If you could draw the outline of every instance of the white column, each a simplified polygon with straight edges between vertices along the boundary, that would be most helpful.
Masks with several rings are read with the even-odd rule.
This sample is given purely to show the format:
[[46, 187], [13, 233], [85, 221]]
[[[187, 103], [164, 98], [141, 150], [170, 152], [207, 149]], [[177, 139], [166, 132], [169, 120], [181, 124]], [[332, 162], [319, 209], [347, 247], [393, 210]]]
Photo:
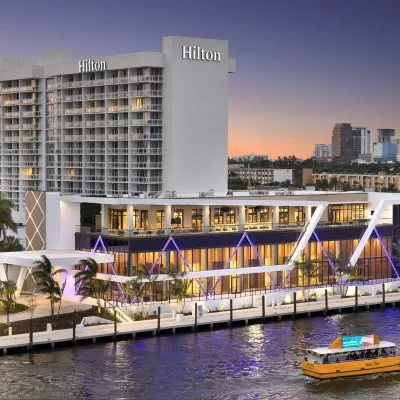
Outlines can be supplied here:
[[134, 229], [133, 224], [133, 215], [134, 209], [133, 205], [127, 205], [127, 225], [126, 229], [129, 231], [133, 230]]
[[312, 206], [306, 206], [305, 209], [305, 222], [307, 222], [311, 219], [312, 215]]
[[278, 225], [279, 223], [279, 206], [274, 206], [273, 209], [273, 224], [276, 225], [274, 224]]
[[15, 294], [17, 298], [19, 297], [28, 272], [28, 268], [22, 267], [20, 267], [20, 269], [17, 280], [16, 284], [17, 286], [17, 290]]
[[171, 231], [171, 223], [172, 209], [171, 205], [167, 205], [165, 206], [164, 219], [164, 225], [166, 233], [170, 233]]
[[244, 205], [241, 205], [239, 208], [239, 230], [243, 230], [245, 229], [246, 215], [246, 209]]
[[101, 228], [108, 228], [108, 205], [102, 204], [101, 207]]
[[210, 217], [209, 219], [210, 213], [210, 209], [209, 205], [204, 205], [203, 208], [202, 219], [203, 227], [203, 231], [205, 232], [209, 232], [210, 224]]

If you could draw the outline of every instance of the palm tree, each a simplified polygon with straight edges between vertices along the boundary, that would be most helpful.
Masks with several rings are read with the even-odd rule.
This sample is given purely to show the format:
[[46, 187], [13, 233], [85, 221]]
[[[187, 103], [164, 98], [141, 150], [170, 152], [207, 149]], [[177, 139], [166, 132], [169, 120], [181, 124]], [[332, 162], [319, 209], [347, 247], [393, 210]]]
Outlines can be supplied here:
[[14, 236], [5, 236], [3, 240], [0, 241], [0, 252], [23, 251], [24, 249], [19, 240], [19, 239]]
[[358, 267], [351, 265], [349, 260], [348, 253], [342, 249], [336, 256], [328, 252], [328, 256], [333, 263], [337, 273], [336, 275], [336, 279], [339, 286], [340, 292], [342, 297], [346, 297], [349, 285], [348, 282], [355, 279], [359, 277], [358, 271]]
[[303, 256], [301, 261], [296, 261], [296, 265], [302, 276], [302, 281], [303, 285], [302, 292], [304, 301], [309, 300], [310, 294], [310, 288], [311, 280], [319, 274], [319, 267], [320, 261], [316, 259], [312, 259], [308, 256]]
[[6, 306], [7, 318], [7, 326], [9, 323], [9, 315], [12, 307], [15, 303], [15, 294], [17, 290], [17, 286], [15, 282], [11, 280], [7, 280], [5, 281], [1, 281], [0, 292], [1, 297]]
[[[136, 276], [131, 280], [126, 283], [126, 292], [127, 294], [140, 299], [141, 306], [142, 310], [142, 315], [146, 317], [149, 313], [154, 302], [154, 295], [155, 289], [159, 274], [158, 269], [153, 272], [145, 265], [138, 265], [136, 268]], [[146, 295], [146, 285], [149, 284], [152, 295], [150, 304], [148, 310], [145, 310], [144, 304]]]
[[106, 281], [98, 279], [91, 279], [82, 286], [81, 291], [82, 300], [89, 297], [96, 298], [97, 304], [98, 313], [100, 316], [101, 310], [101, 301], [103, 298], [104, 304], [104, 309], [106, 306], [106, 295], [110, 287], [110, 280]]
[[170, 271], [168, 275], [172, 278], [169, 282], [169, 294], [176, 298], [177, 302], [177, 309], [178, 313], [183, 313], [185, 305], [187, 293], [189, 288], [191, 284], [191, 280], [185, 279], [186, 273], [184, 272], [180, 272]]
[[50, 260], [43, 254], [40, 261], [33, 262], [33, 266], [37, 268], [33, 273], [33, 277], [38, 280], [38, 286], [40, 292], [48, 295], [47, 300], [48, 298], [50, 302], [51, 314], [52, 321], [54, 318], [54, 307], [55, 303], [61, 301], [62, 296], [61, 287], [55, 279], [56, 275], [67, 271], [65, 269], [61, 269], [54, 270]]
[[75, 287], [76, 289], [83, 285], [87, 282], [96, 277], [98, 270], [98, 265], [96, 261], [92, 258], [88, 257], [90, 258], [80, 260], [80, 264], [86, 265], [85, 266], [84, 270], [82, 270], [75, 274]]
[[12, 211], [14, 207], [13, 203], [10, 200], [3, 198], [0, 192], [0, 239], [1, 237], [5, 238], [6, 236], [7, 230], [10, 230], [17, 234], [17, 225], [14, 221], [12, 217]]

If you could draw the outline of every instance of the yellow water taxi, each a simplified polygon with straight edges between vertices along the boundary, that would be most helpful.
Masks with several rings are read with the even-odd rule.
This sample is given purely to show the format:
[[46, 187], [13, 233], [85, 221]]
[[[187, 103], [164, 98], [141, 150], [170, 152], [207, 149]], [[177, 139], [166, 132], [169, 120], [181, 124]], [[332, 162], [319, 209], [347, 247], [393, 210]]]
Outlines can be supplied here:
[[396, 372], [400, 371], [400, 352], [395, 344], [387, 341], [380, 341], [379, 337], [375, 334], [364, 336], [350, 336], [337, 338], [327, 347], [308, 349], [305, 357], [302, 363], [302, 370], [304, 375], [320, 379], [327, 379], [390, 372]]

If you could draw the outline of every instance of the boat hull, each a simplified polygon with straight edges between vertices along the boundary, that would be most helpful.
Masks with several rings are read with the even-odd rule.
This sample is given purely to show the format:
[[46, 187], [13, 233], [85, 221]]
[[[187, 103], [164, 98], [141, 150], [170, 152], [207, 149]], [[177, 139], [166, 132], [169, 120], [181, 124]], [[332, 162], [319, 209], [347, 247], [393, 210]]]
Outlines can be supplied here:
[[358, 360], [336, 363], [320, 364], [307, 361], [302, 361], [302, 370], [304, 375], [319, 379], [329, 379], [354, 376], [359, 376], [371, 374], [395, 372], [400, 372], [400, 356], [396, 356], [392, 357], [388, 357], [372, 359]]

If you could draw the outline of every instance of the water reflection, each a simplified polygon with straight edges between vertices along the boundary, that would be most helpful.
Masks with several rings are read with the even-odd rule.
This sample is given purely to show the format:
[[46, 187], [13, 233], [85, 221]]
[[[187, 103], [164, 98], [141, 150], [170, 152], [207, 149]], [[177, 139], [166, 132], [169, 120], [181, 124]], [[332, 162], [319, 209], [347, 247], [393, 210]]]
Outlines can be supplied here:
[[400, 374], [394, 374], [335, 380], [321, 382], [302, 376], [299, 367], [306, 348], [330, 343], [336, 336], [347, 334], [377, 333], [384, 339], [400, 343], [399, 311], [389, 309], [376, 311], [308, 319], [302, 319], [238, 328], [172, 336], [164, 336], [133, 341], [85, 346], [32, 354], [0, 357], [0, 373], [2, 377], [2, 387], [7, 399], [29, 398], [34, 399], [50, 398], [55, 399], [192, 399], [349, 399], [354, 397], [379, 399], [391, 397], [396, 398], [400, 387]]

